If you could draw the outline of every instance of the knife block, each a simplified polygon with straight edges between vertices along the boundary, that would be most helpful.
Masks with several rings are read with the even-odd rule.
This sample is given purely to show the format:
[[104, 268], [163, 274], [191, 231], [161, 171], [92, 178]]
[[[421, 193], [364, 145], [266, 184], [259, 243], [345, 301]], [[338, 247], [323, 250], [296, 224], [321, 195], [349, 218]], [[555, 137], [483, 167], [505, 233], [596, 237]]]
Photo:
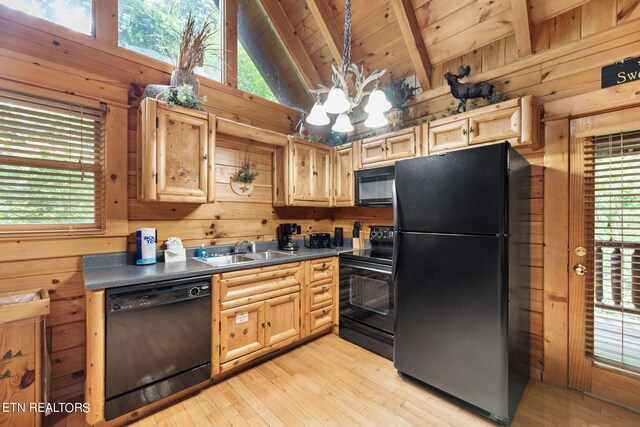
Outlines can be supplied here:
[[361, 237], [354, 237], [352, 240], [352, 245], [353, 249], [360, 249], [364, 248], [364, 237], [360, 236]]

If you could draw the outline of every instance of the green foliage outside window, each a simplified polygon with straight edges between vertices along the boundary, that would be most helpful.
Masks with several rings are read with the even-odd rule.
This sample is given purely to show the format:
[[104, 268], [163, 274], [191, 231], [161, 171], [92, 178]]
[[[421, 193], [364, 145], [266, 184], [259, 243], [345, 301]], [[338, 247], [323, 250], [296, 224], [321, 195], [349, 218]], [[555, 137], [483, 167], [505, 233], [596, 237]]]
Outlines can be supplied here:
[[91, 34], [92, 30], [92, 0], [0, 0], [0, 4], [55, 23], [85, 34]]
[[221, 17], [218, 2], [210, 0], [119, 0], [118, 42], [120, 46], [159, 60], [175, 65], [180, 41], [180, 33], [190, 13], [194, 16], [198, 28], [206, 19], [210, 20], [214, 35], [212, 48], [205, 57], [205, 66], [197, 73], [216, 80], [221, 80], [222, 67], [219, 57], [221, 42]]
[[268, 85], [258, 69], [240, 42], [238, 44], [238, 88], [245, 91], [256, 95], [275, 102], [278, 102], [278, 100]]

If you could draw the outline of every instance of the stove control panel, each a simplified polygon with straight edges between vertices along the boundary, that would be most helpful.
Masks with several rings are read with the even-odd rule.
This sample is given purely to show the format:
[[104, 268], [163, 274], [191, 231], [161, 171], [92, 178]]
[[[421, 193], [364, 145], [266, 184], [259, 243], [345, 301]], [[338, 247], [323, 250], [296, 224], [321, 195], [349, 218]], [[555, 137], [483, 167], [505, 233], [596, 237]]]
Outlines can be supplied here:
[[376, 242], [393, 243], [394, 234], [394, 230], [393, 226], [381, 226], [371, 225], [370, 228], [370, 239], [372, 243]]

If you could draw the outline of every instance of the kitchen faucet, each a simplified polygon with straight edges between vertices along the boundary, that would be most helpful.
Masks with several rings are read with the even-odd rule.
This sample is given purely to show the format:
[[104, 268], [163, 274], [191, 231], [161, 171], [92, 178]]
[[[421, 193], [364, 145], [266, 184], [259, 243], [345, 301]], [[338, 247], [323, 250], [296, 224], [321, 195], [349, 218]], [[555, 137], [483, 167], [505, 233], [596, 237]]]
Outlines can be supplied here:
[[245, 241], [247, 240], [241, 241], [240, 240], [233, 246], [232, 251], [232, 253], [239, 253], [242, 246], [242, 245], [247, 244], [249, 245], [249, 252], [255, 253], [255, 243], [253, 242]]

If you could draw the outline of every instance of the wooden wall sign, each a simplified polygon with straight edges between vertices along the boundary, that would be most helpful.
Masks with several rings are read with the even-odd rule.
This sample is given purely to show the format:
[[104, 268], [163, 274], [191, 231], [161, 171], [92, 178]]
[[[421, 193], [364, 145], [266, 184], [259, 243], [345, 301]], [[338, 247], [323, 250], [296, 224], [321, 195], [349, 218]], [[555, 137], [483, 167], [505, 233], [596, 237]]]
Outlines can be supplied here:
[[614, 64], [603, 67], [601, 74], [601, 88], [604, 88], [631, 82], [633, 81], [640, 80], [640, 57], [635, 58], [628, 58]]

